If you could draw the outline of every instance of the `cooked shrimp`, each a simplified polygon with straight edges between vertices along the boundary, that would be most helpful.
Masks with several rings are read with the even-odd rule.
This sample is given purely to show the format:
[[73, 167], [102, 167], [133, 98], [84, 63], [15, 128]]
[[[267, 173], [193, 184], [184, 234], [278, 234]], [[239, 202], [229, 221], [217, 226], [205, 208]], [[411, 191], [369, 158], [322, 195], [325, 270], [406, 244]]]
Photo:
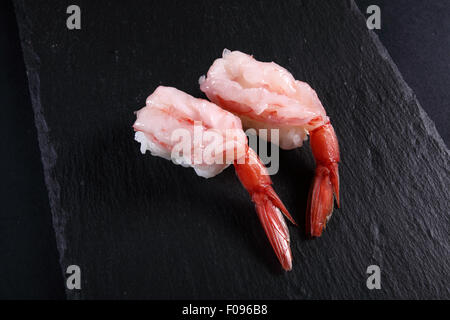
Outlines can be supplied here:
[[215, 176], [231, 164], [234, 164], [237, 176], [255, 204], [258, 216], [270, 242], [284, 270], [291, 270], [292, 266], [289, 232], [282, 213], [292, 222], [296, 224], [272, 187], [272, 183], [266, 169], [255, 152], [247, 144], [247, 139], [242, 127], [240, 119], [229, 112], [208, 101], [195, 98], [174, 88], [160, 86], [147, 98], [146, 106], [137, 112], [137, 119], [133, 126], [136, 140], [141, 143], [141, 152], [144, 153], [148, 150], [155, 156], [171, 159], [174, 163], [192, 167], [198, 175], [207, 178]]
[[332, 214], [334, 201], [333, 193], [339, 208], [339, 184], [338, 163], [340, 159], [338, 142], [334, 130], [316, 93], [308, 84], [297, 80], [285, 69], [272, 62], [259, 62], [251, 56], [238, 51], [231, 52], [225, 48], [223, 57], [214, 61], [207, 74], [199, 79], [200, 88], [212, 102], [240, 117], [245, 128], [264, 129], [279, 129], [279, 147], [287, 150], [301, 147], [309, 134], [312, 151], [316, 161], [315, 177], [310, 190], [307, 213], [307, 232], [312, 236], [320, 236]]

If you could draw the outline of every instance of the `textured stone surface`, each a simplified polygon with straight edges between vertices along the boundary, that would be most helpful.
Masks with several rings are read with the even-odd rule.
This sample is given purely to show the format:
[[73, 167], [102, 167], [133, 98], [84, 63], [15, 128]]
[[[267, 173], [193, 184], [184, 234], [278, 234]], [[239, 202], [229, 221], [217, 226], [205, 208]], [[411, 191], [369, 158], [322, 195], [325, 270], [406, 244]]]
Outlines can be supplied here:
[[[62, 268], [75, 263], [82, 268], [82, 291], [67, 291], [68, 298], [363, 298], [449, 298], [449, 214], [449, 152], [377, 38], [366, 29], [363, 17], [352, 1], [311, 1], [275, 1], [271, 4], [231, 1], [162, 2], [134, 1], [127, 3], [103, 1], [78, 1], [82, 11], [82, 31], [68, 31], [65, 26], [67, 1], [15, 1], [39, 140]], [[162, 159], [140, 154], [132, 133], [133, 111], [144, 105], [146, 96], [159, 84], [174, 86], [196, 96], [202, 96], [196, 81], [225, 47], [251, 53], [261, 60], [274, 60], [315, 88], [333, 122], [340, 140], [342, 159], [341, 169], [342, 209], [336, 211], [323, 238], [313, 241], [305, 240], [302, 222], [299, 230], [290, 225], [294, 261], [292, 273], [282, 273], [266, 239], [250, 201], [230, 168], [214, 179], [204, 180], [188, 170]], [[297, 221], [303, 222], [307, 194], [314, 166], [309, 146], [281, 154], [281, 170], [273, 179], [277, 191]], [[380, 265], [382, 273], [382, 289], [371, 291], [366, 288], [366, 268], [372, 264]]]

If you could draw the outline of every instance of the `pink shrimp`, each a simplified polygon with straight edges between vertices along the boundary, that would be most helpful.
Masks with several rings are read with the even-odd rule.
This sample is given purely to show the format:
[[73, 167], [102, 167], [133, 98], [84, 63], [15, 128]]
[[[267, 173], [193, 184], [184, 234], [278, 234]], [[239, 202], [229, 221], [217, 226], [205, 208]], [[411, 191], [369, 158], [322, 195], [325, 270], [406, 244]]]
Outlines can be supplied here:
[[231, 164], [234, 164], [236, 173], [243, 186], [247, 190], [256, 206], [257, 214], [271, 244], [284, 270], [291, 270], [292, 266], [289, 231], [282, 214], [295, 224], [295, 222], [273, 189], [271, 180], [266, 169], [255, 152], [247, 144], [247, 139], [242, 127], [240, 119], [229, 112], [208, 101], [195, 98], [174, 88], [160, 86], [147, 98], [146, 106], [137, 112], [137, 119], [133, 126], [136, 140], [141, 143], [141, 152], [145, 153], [148, 149], [153, 155], [172, 160], [174, 163], [192, 167], [198, 175], [207, 178], [215, 176]]
[[245, 128], [264, 129], [279, 129], [279, 142], [280, 148], [288, 150], [301, 147], [309, 134], [312, 151], [316, 161], [315, 177], [310, 190], [306, 219], [307, 233], [314, 237], [320, 236], [332, 214], [334, 201], [334, 196], [339, 208], [339, 181], [338, 164], [340, 160], [338, 141], [335, 132], [315, 91], [307, 84], [297, 80], [285, 69], [275, 63], [259, 62], [251, 56], [238, 51], [231, 52], [225, 48], [223, 57], [214, 61], [206, 76], [202, 76], [199, 81], [201, 89], [211, 101], [240, 117]]

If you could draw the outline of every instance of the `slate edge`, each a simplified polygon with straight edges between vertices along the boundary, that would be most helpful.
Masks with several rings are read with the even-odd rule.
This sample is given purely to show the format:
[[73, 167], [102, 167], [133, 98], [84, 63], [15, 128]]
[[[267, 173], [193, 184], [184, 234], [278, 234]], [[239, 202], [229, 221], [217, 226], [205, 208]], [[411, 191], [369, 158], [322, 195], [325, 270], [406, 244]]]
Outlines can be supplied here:
[[[45, 183], [47, 188], [57, 249], [59, 254], [59, 261], [63, 278], [65, 280], [65, 252], [67, 247], [65, 237], [65, 230], [67, 213], [61, 208], [60, 193], [60, 186], [53, 173], [53, 169], [56, 164], [57, 159], [57, 155], [53, 147], [50, 142], [49, 130], [43, 111], [40, 95], [40, 78], [39, 74], [40, 68], [40, 58], [35, 52], [32, 44], [31, 37], [33, 32], [31, 22], [28, 18], [25, 12], [25, 4], [23, 0], [13, 0], [17, 22], [20, 21], [23, 23], [18, 23], [21, 46], [26, 68], [29, 90], [32, 106], [34, 112], [35, 124], [37, 131], [38, 144], [40, 149]], [[69, 294], [68, 290], [65, 285], [66, 296]]]

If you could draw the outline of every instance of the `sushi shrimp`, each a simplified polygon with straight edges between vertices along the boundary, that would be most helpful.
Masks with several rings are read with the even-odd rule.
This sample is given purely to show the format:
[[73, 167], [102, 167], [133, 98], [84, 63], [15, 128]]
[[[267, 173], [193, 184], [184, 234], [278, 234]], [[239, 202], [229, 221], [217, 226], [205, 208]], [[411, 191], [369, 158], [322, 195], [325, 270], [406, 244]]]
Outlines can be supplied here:
[[[206, 178], [211, 178], [223, 171], [227, 167], [232, 164], [240, 181], [249, 194], [255, 205], [257, 214], [269, 240], [283, 268], [287, 271], [292, 269], [292, 258], [289, 231], [282, 213], [295, 225], [295, 222], [272, 187], [272, 183], [267, 171], [257, 155], [247, 144], [247, 138], [243, 130], [240, 119], [231, 113], [206, 100], [195, 98], [175, 88], [160, 86], [146, 99], [146, 106], [136, 112], [137, 118], [133, 126], [135, 133], [135, 140], [141, 144], [141, 152], [145, 153], [148, 149], [152, 155], [162, 157], [184, 166], [193, 168], [197, 175]], [[195, 139], [183, 139], [183, 134]], [[184, 142], [180, 149], [180, 141]]]
[[212, 102], [240, 117], [245, 128], [264, 129], [279, 129], [279, 145], [281, 149], [289, 150], [301, 147], [309, 135], [312, 152], [316, 162], [315, 176], [309, 192], [306, 219], [306, 232], [313, 237], [320, 237], [331, 216], [334, 206], [334, 197], [339, 208], [339, 181], [338, 164], [340, 160], [338, 141], [335, 132], [325, 111], [315, 91], [306, 83], [297, 80], [284, 68], [274, 63], [262, 62], [256, 60], [251, 56], [238, 51], [230, 51], [225, 49], [222, 57], [214, 61], [206, 75], [199, 78], [200, 88]]

